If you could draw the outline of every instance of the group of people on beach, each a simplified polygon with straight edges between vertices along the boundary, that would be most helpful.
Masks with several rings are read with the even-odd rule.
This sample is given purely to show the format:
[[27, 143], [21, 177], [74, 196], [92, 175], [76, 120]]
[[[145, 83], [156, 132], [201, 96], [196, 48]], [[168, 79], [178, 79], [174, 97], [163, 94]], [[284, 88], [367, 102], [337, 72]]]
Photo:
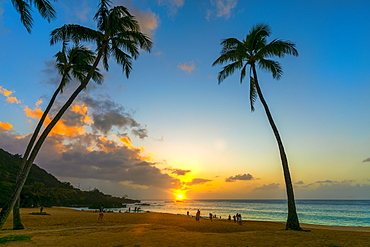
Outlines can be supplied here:
[[[232, 216], [234, 222], [240, 224], [238, 225], [242, 225], [242, 218], [241, 214], [237, 213], [237, 214]], [[200, 217], [200, 210], [198, 209], [196, 213], [196, 221], [199, 221]], [[217, 218], [216, 214], [214, 215], [211, 213], [209, 213], [209, 218], [211, 222], [213, 218]], [[229, 215], [228, 218], [229, 221], [231, 221], [231, 215]], [[191, 216], [189, 214], [189, 211], [187, 211], [187, 216]], [[221, 215], [220, 218], [221, 220]]]
[[[233, 219], [234, 223], [239, 223], [237, 224], [242, 225], [242, 218], [241, 214], [237, 213], [236, 215], [233, 215]], [[231, 220], [231, 217], [229, 214], [228, 220], [232, 221]]]

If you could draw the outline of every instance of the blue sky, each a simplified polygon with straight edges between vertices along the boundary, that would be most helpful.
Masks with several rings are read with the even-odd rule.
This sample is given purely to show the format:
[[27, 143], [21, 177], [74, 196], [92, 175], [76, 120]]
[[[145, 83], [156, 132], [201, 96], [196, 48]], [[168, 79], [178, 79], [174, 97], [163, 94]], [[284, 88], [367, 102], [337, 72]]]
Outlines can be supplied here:
[[[47, 142], [36, 163], [59, 178], [85, 189], [96, 187], [106, 193], [141, 199], [173, 198], [173, 194], [183, 194], [188, 198], [235, 198], [239, 199], [272, 198], [285, 198], [284, 183], [277, 145], [260, 102], [255, 102], [256, 112], [250, 112], [248, 83], [239, 84], [239, 73], [226, 79], [221, 85], [217, 85], [217, 75], [222, 66], [211, 66], [221, 52], [220, 40], [231, 37], [244, 39], [253, 25], [266, 22], [272, 29], [271, 39], [277, 38], [295, 42], [299, 57], [286, 57], [278, 60], [283, 66], [284, 74], [279, 81], [273, 80], [270, 74], [258, 70], [262, 89], [283, 139], [288, 157], [297, 198], [370, 199], [370, 116], [369, 111], [370, 73], [368, 59], [370, 55], [370, 25], [368, 13], [370, 3], [366, 1], [257, 1], [215, 0], [193, 1], [188, 0], [130, 1], [116, 1], [112, 4], [126, 6], [138, 20], [144, 32], [150, 35], [154, 45], [151, 53], [142, 52], [138, 60], [134, 62], [131, 76], [127, 80], [113, 61], [102, 86], [91, 85], [75, 104], [83, 109], [71, 111], [65, 118], [66, 127], [81, 127], [72, 134], [55, 133]], [[57, 19], [49, 23], [34, 12], [34, 27], [31, 34], [27, 33], [9, 0], [0, 3], [0, 57], [0, 105], [0, 147], [12, 153], [23, 153], [25, 144], [37, 121], [37, 117], [26, 116], [25, 108], [33, 112], [44, 109], [58, 81], [58, 76], [53, 68], [53, 55], [59, 51], [61, 45], [49, 46], [49, 35], [52, 30], [70, 22], [95, 28], [92, 18], [97, 8], [98, 1], [59, 1], [53, 4], [57, 12]], [[140, 127], [133, 127], [113, 119], [113, 112], [138, 123]], [[112, 117], [103, 127], [95, 122], [93, 115]], [[73, 83], [58, 100], [63, 101], [77, 84]], [[145, 131], [146, 137], [135, 134], [132, 129]], [[41, 99], [43, 103], [35, 105]]]

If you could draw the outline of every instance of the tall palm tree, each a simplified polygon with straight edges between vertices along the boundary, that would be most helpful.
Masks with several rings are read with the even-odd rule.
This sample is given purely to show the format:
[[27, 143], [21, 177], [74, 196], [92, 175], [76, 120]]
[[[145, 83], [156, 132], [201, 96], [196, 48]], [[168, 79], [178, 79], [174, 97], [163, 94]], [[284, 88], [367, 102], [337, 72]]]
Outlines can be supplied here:
[[49, 0], [12, 0], [12, 3], [17, 12], [20, 14], [20, 19], [22, 23], [25, 27], [28, 32], [31, 33], [31, 31], [33, 24], [33, 19], [31, 13], [31, 5], [34, 4], [41, 16], [49, 22], [50, 22], [51, 19], [55, 19], [56, 17], [56, 13]]
[[99, 6], [98, 11], [94, 18], [97, 22], [98, 31], [77, 25], [67, 25], [55, 30], [51, 34], [51, 43], [52, 45], [60, 41], [64, 43], [68, 40], [72, 40], [76, 43], [83, 41], [92, 41], [96, 42], [96, 47], [97, 56], [91, 68], [84, 79], [81, 82], [81, 84], [71, 95], [42, 133], [35, 145], [17, 181], [7, 209], [0, 212], [0, 228], [2, 228], [19, 195], [28, 175], [34, 160], [47, 136], [66, 111], [71, 105], [80, 92], [87, 86], [94, 73], [101, 59], [105, 69], [109, 70], [108, 60], [110, 56], [113, 56], [118, 64], [121, 65], [123, 70], [128, 78], [132, 68], [132, 59], [137, 59], [139, 54], [139, 48], [143, 49], [150, 52], [152, 44], [151, 40], [141, 32], [138, 23], [125, 7], [121, 6], [117, 6], [110, 9], [111, 0], [101, 0]]
[[[54, 57], [56, 58], [56, 67], [60, 75], [62, 76], [61, 81], [58, 87], [54, 93], [41, 117], [31, 138], [28, 144], [25, 152], [23, 156], [19, 171], [19, 175], [23, 170], [26, 162], [38, 135], [50, 110], [52, 107], [58, 95], [63, 92], [65, 85], [70, 82], [72, 78], [76, 78], [77, 80], [82, 81], [91, 68], [91, 64], [95, 59], [95, 53], [82, 46], [76, 46], [72, 48], [68, 48], [66, 41], [62, 47], [62, 51], [58, 52]], [[13, 229], [17, 230], [20, 229], [25, 229], [21, 221], [19, 209], [20, 204], [19, 197], [13, 209]], [[92, 79], [100, 85], [104, 77], [100, 74], [98, 69], [95, 69]]]
[[226, 78], [237, 70], [241, 70], [240, 77], [241, 84], [247, 73], [247, 66], [250, 70], [250, 98], [251, 110], [254, 111], [254, 103], [257, 97], [260, 99], [266, 113], [269, 122], [278, 144], [284, 175], [286, 187], [288, 203], [288, 216], [286, 225], [286, 229], [301, 230], [296, 210], [293, 187], [289, 170], [287, 158], [281, 138], [268, 106], [265, 100], [260, 87], [258, 79], [256, 66], [264, 70], [272, 73], [273, 78], [278, 79], [281, 77], [283, 71], [279, 62], [269, 59], [274, 56], [283, 57], [287, 54], [297, 56], [299, 56], [294, 44], [289, 41], [285, 41], [276, 39], [268, 43], [266, 39], [271, 33], [269, 26], [265, 24], [259, 24], [254, 26], [244, 40], [240, 41], [235, 38], [229, 38], [221, 41], [222, 47], [223, 45], [220, 57], [216, 59], [213, 65], [228, 63], [219, 73], [218, 80], [219, 84]]

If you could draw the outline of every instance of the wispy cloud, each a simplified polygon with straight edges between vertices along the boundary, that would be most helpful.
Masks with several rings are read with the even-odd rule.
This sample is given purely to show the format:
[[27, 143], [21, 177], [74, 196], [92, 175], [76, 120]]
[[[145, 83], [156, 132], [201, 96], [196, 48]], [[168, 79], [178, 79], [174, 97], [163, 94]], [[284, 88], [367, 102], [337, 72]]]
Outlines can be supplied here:
[[238, 180], [246, 181], [251, 180], [253, 180], [254, 179], [252, 175], [248, 173], [249, 174], [241, 174], [233, 176], [230, 177], [225, 179], [225, 182], [234, 182]]
[[158, 4], [162, 6], [166, 6], [168, 9], [168, 13], [170, 16], [174, 16], [178, 11], [184, 4], [185, 0], [158, 0]]
[[260, 187], [255, 188], [254, 190], [262, 190], [264, 191], [275, 190], [279, 188], [279, 184], [277, 183], [270, 183], [272, 184], [265, 185], [265, 184]]
[[179, 68], [184, 71], [185, 71], [190, 74], [195, 70], [195, 66], [194, 62], [189, 62], [187, 63], [179, 64], [178, 67]]
[[365, 159], [361, 162], [370, 162], [370, 157]]
[[162, 170], [169, 171], [170, 171], [172, 175], [173, 174], [180, 176], [183, 176], [192, 171], [190, 170], [179, 169], [169, 168], [165, 168]]
[[186, 185], [190, 186], [202, 184], [212, 181], [212, 180], [200, 178], [195, 178], [190, 182], [186, 183]]
[[19, 104], [22, 102], [16, 98], [17, 97], [11, 96], [11, 95], [16, 92], [14, 91], [10, 91], [6, 89], [1, 86], [0, 87], [0, 94], [6, 97], [6, 101], [9, 103], [14, 103]]
[[228, 19], [230, 18], [232, 9], [234, 9], [237, 5], [237, 0], [210, 0], [211, 5], [216, 9], [208, 10], [207, 11], [206, 19], [209, 20], [213, 17], [221, 18], [222, 17], [226, 19]]

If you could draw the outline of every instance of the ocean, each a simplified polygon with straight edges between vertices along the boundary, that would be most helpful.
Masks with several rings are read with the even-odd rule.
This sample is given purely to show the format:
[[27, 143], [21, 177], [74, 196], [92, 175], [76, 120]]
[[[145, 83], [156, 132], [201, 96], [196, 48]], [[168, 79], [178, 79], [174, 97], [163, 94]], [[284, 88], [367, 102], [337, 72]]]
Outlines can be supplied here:
[[[111, 210], [118, 212], [120, 210], [124, 213], [129, 207], [132, 213], [135, 207], [140, 207], [141, 211], [157, 212], [186, 215], [188, 211], [190, 215], [195, 216], [196, 211], [199, 209], [202, 217], [209, 217], [210, 212], [218, 218], [227, 219], [230, 214], [232, 216], [238, 213], [242, 215], [243, 220], [276, 221], [285, 222], [287, 218], [287, 200], [187, 200], [182, 202], [170, 201], [150, 200], [152, 201], [143, 201], [140, 203], [145, 203], [150, 205], [141, 205], [129, 204], [124, 208], [116, 208]], [[321, 225], [344, 226], [370, 227], [370, 200], [296, 200], [296, 207], [300, 223], [304, 223]]]

